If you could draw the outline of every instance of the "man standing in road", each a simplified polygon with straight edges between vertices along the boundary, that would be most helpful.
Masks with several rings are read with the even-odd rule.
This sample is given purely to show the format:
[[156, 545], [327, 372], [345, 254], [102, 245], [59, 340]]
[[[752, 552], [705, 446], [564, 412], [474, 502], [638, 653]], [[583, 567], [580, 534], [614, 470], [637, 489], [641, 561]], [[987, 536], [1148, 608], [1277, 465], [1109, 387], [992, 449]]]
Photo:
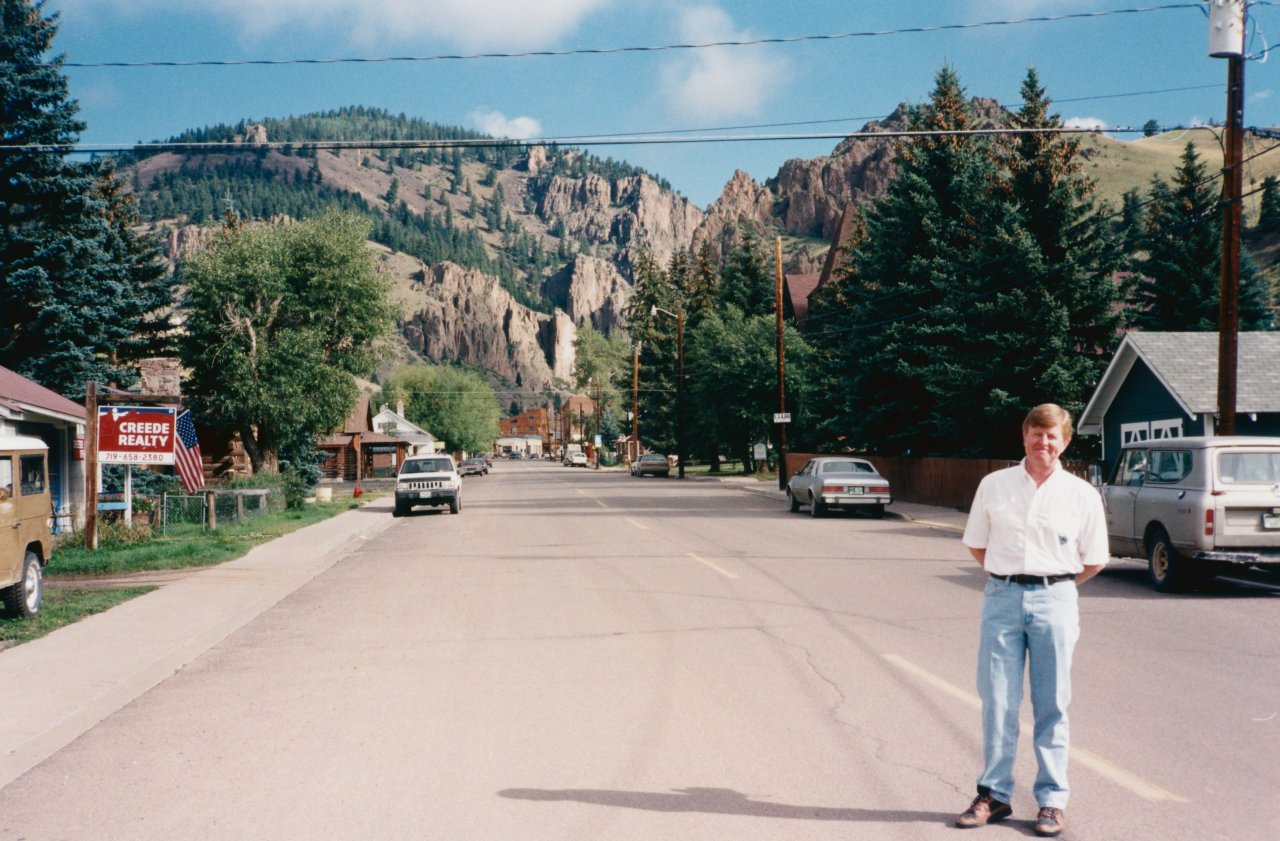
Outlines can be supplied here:
[[1064, 829], [1067, 800], [1068, 729], [1067, 708], [1071, 696], [1070, 675], [1072, 652], [1079, 635], [1077, 585], [1097, 574], [1110, 558], [1101, 496], [1089, 483], [1064, 471], [1058, 459], [1072, 438], [1072, 416], [1056, 404], [1041, 404], [1028, 414], [1022, 426], [1025, 457], [1020, 465], [988, 474], [978, 488], [962, 540], [987, 574], [982, 618], [977, 681], [982, 702], [984, 767], [977, 784], [978, 796], [956, 820], [957, 827], [973, 828], [1004, 819], [1012, 813], [1013, 777], [1024, 676], [1028, 663], [1038, 772], [1032, 791], [1040, 807], [1034, 829], [1039, 836], [1056, 836]]

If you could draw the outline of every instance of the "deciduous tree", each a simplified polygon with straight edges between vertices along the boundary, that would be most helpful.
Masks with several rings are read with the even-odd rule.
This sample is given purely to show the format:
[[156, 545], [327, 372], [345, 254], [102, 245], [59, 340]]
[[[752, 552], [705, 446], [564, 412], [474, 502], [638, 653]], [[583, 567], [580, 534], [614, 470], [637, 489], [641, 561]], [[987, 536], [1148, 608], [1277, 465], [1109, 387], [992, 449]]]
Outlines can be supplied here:
[[389, 283], [377, 273], [365, 242], [370, 223], [360, 216], [331, 213], [307, 221], [276, 226], [227, 227], [216, 233], [209, 248], [181, 264], [185, 326], [180, 355], [192, 373], [184, 389], [197, 413], [210, 422], [239, 430], [255, 470], [276, 471], [280, 448], [309, 441], [340, 426], [356, 400], [355, 375], [368, 376], [377, 362], [380, 342], [393, 325], [394, 310], [388, 298]]

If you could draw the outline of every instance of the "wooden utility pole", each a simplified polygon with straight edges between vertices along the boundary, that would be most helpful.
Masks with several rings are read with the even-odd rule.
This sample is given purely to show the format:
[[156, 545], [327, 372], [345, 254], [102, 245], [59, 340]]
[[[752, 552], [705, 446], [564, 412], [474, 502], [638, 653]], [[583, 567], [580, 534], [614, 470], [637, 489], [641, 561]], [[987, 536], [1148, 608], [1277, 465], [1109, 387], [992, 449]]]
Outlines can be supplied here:
[[686, 454], [685, 449], [685, 385], [684, 362], [684, 327], [685, 311], [682, 305], [677, 311], [678, 347], [678, 381], [677, 404], [677, 440], [678, 478], [685, 479]]
[[1222, 255], [1219, 318], [1218, 416], [1217, 435], [1234, 435], [1236, 430], [1238, 338], [1238, 317], [1242, 184], [1245, 38], [1246, 0], [1212, 0], [1209, 4], [1209, 53], [1211, 57], [1228, 59], [1228, 99], [1224, 141]]
[[86, 383], [86, 401], [85, 492], [86, 503], [85, 522], [85, 544], [87, 549], [95, 551], [98, 547], [97, 520], [98, 502], [98, 384], [95, 380]]
[[1236, 432], [1239, 310], [1240, 250], [1242, 215], [1242, 181], [1245, 56], [1233, 55], [1228, 58], [1228, 98], [1224, 144], [1222, 254], [1219, 323], [1218, 420], [1217, 434], [1233, 436]]
[[636, 343], [633, 347], [633, 372], [632, 395], [633, 399], [632, 418], [632, 445], [629, 449], [629, 454], [633, 463], [639, 456], [638, 425], [638, 378], [640, 345]]
[[[778, 392], [778, 411], [781, 415], [786, 413], [785, 395], [784, 329], [783, 300], [782, 237], [775, 238], [775, 260], [776, 288], [775, 301], [777, 336], [777, 370]], [[787, 450], [786, 433], [787, 423], [778, 423], [779, 453], [778, 457], [779, 489], [787, 488], [787, 477], [786, 454]]]

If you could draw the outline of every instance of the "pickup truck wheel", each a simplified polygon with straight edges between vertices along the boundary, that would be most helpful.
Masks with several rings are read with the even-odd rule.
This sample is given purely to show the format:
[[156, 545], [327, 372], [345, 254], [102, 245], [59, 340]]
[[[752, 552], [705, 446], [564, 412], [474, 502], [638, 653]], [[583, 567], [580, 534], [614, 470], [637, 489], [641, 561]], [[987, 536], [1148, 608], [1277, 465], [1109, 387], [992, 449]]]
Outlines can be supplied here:
[[789, 499], [789, 509], [791, 513], [795, 513], [799, 512], [801, 506], [799, 501], [794, 494], [792, 494], [788, 489], [787, 495]]
[[41, 564], [38, 557], [34, 552], [26, 551], [24, 559], [21, 578], [14, 584], [2, 591], [4, 610], [9, 615], [27, 619], [35, 618], [41, 610], [43, 587]]
[[1176, 592], [1185, 588], [1192, 578], [1189, 559], [1183, 558], [1172, 544], [1167, 533], [1163, 529], [1159, 529], [1151, 536], [1149, 548], [1149, 577], [1154, 589], [1160, 592]]

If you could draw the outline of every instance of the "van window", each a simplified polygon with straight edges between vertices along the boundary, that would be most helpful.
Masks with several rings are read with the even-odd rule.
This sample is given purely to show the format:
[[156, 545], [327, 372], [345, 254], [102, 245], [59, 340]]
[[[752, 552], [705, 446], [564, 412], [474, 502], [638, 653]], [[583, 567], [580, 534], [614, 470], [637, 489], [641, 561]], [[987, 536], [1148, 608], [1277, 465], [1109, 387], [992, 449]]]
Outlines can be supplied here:
[[1151, 450], [1150, 455], [1150, 465], [1146, 478], [1146, 483], [1163, 484], [1172, 484], [1180, 482], [1191, 473], [1192, 465], [1192, 452], [1183, 450]]
[[1280, 453], [1259, 452], [1255, 453], [1233, 453], [1220, 453], [1218, 463], [1219, 479], [1225, 483], [1248, 484], [1280, 484]]
[[13, 464], [11, 456], [0, 457], [0, 501], [8, 499], [13, 496]]
[[20, 459], [21, 493], [24, 496], [34, 496], [42, 494], [45, 489], [44, 456], [39, 455], [22, 455]]

